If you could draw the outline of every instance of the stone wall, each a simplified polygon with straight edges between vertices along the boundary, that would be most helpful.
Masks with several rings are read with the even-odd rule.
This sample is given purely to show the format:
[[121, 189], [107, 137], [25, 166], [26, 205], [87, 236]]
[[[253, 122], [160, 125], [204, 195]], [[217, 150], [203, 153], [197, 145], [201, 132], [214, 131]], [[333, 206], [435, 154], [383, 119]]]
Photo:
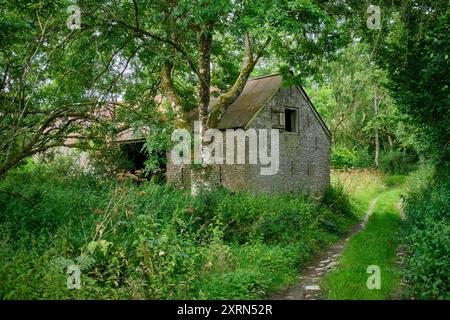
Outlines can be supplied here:
[[278, 174], [274, 176], [261, 176], [258, 168], [252, 167], [249, 182], [253, 191], [258, 192], [293, 192], [302, 191], [310, 193], [322, 193], [330, 183], [330, 139], [324, 130], [319, 120], [309, 105], [308, 101], [299, 88], [293, 87], [280, 89], [276, 95], [267, 104], [251, 123], [249, 127], [258, 128], [267, 128], [267, 123], [271, 123], [274, 128], [279, 124], [280, 114], [284, 113], [285, 106], [297, 111], [297, 133], [280, 131], [280, 168]]
[[[249, 190], [255, 193], [265, 192], [269, 193], [296, 192], [300, 191], [321, 194], [330, 183], [330, 139], [315, 113], [311, 108], [307, 99], [299, 88], [293, 86], [289, 88], [281, 88], [253, 119], [248, 128], [264, 129], [280, 128], [280, 161], [278, 174], [263, 177], [260, 173], [260, 165], [214, 165], [213, 172], [213, 178], [216, 183], [235, 191]], [[167, 170], [167, 182], [180, 187], [190, 187], [191, 181], [189, 166], [174, 166], [169, 159]], [[297, 132], [284, 132], [284, 123], [280, 124], [280, 119], [283, 119], [285, 106], [297, 111]]]

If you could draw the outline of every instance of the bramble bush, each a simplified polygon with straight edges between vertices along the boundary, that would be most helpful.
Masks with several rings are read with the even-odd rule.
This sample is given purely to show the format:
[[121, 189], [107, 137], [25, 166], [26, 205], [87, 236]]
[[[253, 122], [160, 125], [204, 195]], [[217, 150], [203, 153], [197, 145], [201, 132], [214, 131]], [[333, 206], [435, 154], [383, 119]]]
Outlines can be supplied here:
[[[348, 211], [348, 200], [342, 190], [329, 190], [323, 202], [319, 203], [301, 195], [255, 195], [244, 193], [233, 193], [223, 189], [202, 192], [196, 197], [191, 197], [187, 190], [179, 190], [146, 181], [137, 175], [129, 173], [120, 174], [116, 179], [101, 178], [83, 173], [73, 168], [74, 164], [62, 161], [50, 164], [30, 165], [10, 172], [0, 185], [0, 299], [11, 299], [236, 299], [261, 298], [295, 280], [299, 268], [311, 254], [337, 238], [354, 219]], [[81, 270], [81, 290], [67, 290], [67, 266], [77, 264]]]

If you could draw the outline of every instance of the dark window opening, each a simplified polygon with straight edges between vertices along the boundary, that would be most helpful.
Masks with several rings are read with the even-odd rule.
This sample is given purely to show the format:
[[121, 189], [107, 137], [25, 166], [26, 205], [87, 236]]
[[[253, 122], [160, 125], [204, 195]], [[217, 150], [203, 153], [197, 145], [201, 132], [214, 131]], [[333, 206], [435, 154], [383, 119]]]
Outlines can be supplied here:
[[285, 111], [285, 131], [288, 132], [297, 132], [297, 110], [289, 109], [286, 108]]
[[136, 143], [127, 143], [120, 146], [124, 158], [124, 162], [122, 165], [123, 168], [133, 172], [137, 170], [143, 170], [145, 167], [145, 161], [147, 160], [147, 156], [143, 150], [144, 142], [138, 142]]
[[[157, 183], [161, 183], [165, 182], [165, 175], [167, 167], [166, 160], [166, 151], [156, 151], [151, 155], [152, 159], [152, 165], [146, 169], [146, 163], [149, 157], [144, 147], [144, 142], [133, 142], [129, 143], [120, 144], [120, 148], [121, 154], [118, 165], [120, 170], [125, 170], [135, 174], [137, 170], [144, 172], [142, 177]], [[184, 177], [183, 172], [182, 175]]]

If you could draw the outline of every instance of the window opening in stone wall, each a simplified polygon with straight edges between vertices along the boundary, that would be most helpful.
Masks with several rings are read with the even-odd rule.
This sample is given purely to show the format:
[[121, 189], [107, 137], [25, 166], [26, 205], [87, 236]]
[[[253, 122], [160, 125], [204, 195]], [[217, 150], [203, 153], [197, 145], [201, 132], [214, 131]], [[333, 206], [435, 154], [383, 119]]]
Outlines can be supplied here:
[[285, 111], [285, 131], [288, 132], [297, 132], [297, 110], [291, 109], [286, 108]]

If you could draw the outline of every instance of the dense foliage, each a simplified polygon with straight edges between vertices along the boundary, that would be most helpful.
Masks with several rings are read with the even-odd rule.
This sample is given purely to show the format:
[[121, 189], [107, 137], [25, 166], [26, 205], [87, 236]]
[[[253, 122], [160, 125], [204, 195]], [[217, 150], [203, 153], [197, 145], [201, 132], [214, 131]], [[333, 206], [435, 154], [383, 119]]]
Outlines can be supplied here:
[[[176, 110], [177, 125], [189, 126], [194, 118], [201, 120], [205, 130], [217, 120], [240, 93], [253, 72], [284, 70], [287, 75], [288, 67], [295, 67], [297, 81], [313, 73], [326, 58], [331, 57], [345, 40], [338, 32], [341, 26], [335, 22], [349, 13], [346, 2], [285, 0], [244, 1], [216, 0], [179, 0], [103, 1], [81, 0], [76, 2], [79, 15], [78, 25], [70, 7], [76, 4], [69, 0], [21, 1], [1, 0], [0, 12], [0, 176], [30, 156], [61, 145], [91, 149], [105, 149], [105, 135], [112, 141], [117, 133], [130, 128], [140, 129], [156, 118], [155, 103], [165, 110]], [[212, 97], [220, 99], [212, 112], [207, 108]]]
[[417, 153], [411, 140], [411, 127], [404, 121], [405, 117], [398, 110], [387, 87], [387, 72], [377, 66], [374, 62], [374, 55], [371, 48], [366, 44], [357, 42], [345, 48], [337, 59], [321, 69], [322, 80], [318, 83], [312, 80], [309, 86], [308, 91], [314, 104], [328, 125], [333, 135], [332, 164], [334, 168], [377, 167], [389, 172], [399, 172], [411, 170], [417, 159]]
[[389, 33], [384, 40], [384, 44], [380, 50], [379, 63], [388, 71], [389, 79], [389, 88], [401, 113], [405, 114], [409, 123], [415, 128], [416, 148], [423, 155], [436, 161], [448, 160], [449, 152], [449, 138], [450, 116], [449, 112], [450, 94], [448, 83], [448, 72], [450, 65], [449, 53], [450, 45], [449, 30], [450, 6], [448, 1], [444, 0], [435, 1], [427, 0], [415, 1], [409, 0], [400, 2], [398, 11], [392, 14], [389, 28]]
[[[0, 186], [9, 193], [0, 192], [0, 298], [7, 299], [125, 298], [143, 299], [200, 298], [260, 298], [296, 279], [297, 270], [312, 253], [332, 241], [354, 222], [347, 196], [340, 190], [329, 189], [323, 203], [317, 203], [301, 195], [255, 196], [248, 194], [234, 194], [221, 189], [203, 193], [193, 199], [187, 191], [177, 190], [143, 181], [133, 174], [122, 175], [116, 180], [106, 180], [78, 173], [68, 163], [62, 162], [57, 165], [47, 166], [29, 165], [20, 171], [11, 171]], [[73, 264], [79, 265], [82, 273], [82, 288], [78, 290], [67, 290], [67, 267]]]
[[[420, 158], [425, 163], [411, 176], [405, 199], [406, 222], [403, 227], [403, 245], [406, 251], [402, 271], [407, 284], [409, 297], [432, 299], [449, 297], [449, 213], [448, 172], [450, 116], [449, 112], [450, 96], [448, 83], [449, 57], [449, 2], [444, 0], [406, 0], [380, 4], [383, 18], [381, 30], [375, 32], [364, 27], [355, 29], [363, 46], [358, 45], [361, 54], [353, 55], [353, 61], [342, 63], [352, 52], [348, 50], [341, 56], [341, 62], [331, 66], [326, 73], [324, 84], [316, 89], [316, 102], [330, 126], [334, 126], [337, 145], [333, 147], [332, 162], [336, 168], [348, 168], [369, 165], [368, 160], [376, 158], [376, 142], [373, 138], [378, 136], [381, 147], [378, 166], [384, 170], [397, 173], [409, 171], [415, 167], [414, 163]], [[380, 85], [389, 102], [377, 110], [379, 114], [363, 116], [361, 111], [370, 105], [365, 99], [373, 95], [373, 89]]]
[[[370, 200], [384, 189], [381, 178], [360, 170], [348, 178], [345, 172], [337, 172], [339, 178], [357, 179], [358, 185], [344, 190], [357, 196], [348, 199], [342, 187], [330, 188], [321, 204], [299, 195], [250, 196], [217, 189], [192, 198], [187, 192], [162, 186], [170, 135], [174, 127], [191, 126], [194, 119], [201, 119], [203, 128], [213, 127], [226, 109], [236, 100], [250, 76], [281, 72], [287, 84], [302, 83], [333, 134], [331, 162], [335, 169], [377, 168], [390, 173], [410, 173], [420, 162], [427, 163], [411, 176], [405, 200], [406, 217], [402, 239], [405, 252], [403, 273], [411, 296], [418, 298], [449, 298], [449, 188], [448, 181], [450, 98], [448, 81], [450, 39], [450, 9], [448, 0], [405, 0], [381, 1], [381, 30], [367, 28], [367, 2], [352, 0], [333, 1], [323, 0], [142, 0], [138, 1], [0, 0], [0, 298], [260, 298], [294, 279], [296, 269], [313, 252], [341, 234], [354, 219], [351, 211], [361, 218]], [[133, 138], [147, 139], [142, 150], [147, 158], [145, 171], [113, 177], [120, 167], [133, 169], [114, 140], [128, 129], [134, 132]], [[89, 174], [81, 174], [70, 160], [56, 161], [49, 152], [61, 146], [88, 151], [93, 164]], [[66, 290], [66, 267], [72, 263], [82, 266], [83, 290]], [[72, 2], [80, 7], [81, 23], [78, 29], [67, 27]], [[44, 153], [52, 165], [33, 165], [30, 157]], [[150, 184], [142, 175], [154, 179]]]
[[450, 228], [449, 224], [450, 216], [450, 180], [448, 174], [448, 166], [446, 167], [447, 173], [442, 173], [428, 164], [416, 172], [410, 177], [408, 183], [409, 189], [405, 201], [405, 211], [407, 218], [403, 236], [403, 241], [406, 253], [404, 260], [404, 266], [403, 273], [409, 285], [409, 294], [415, 297], [424, 299], [450, 299], [450, 284], [449, 280], [450, 270]]
[[378, 64], [387, 70], [389, 80], [388, 87], [399, 110], [406, 118], [414, 148], [426, 164], [413, 175], [410, 182], [410, 188], [406, 196], [405, 211], [407, 218], [404, 231], [404, 244], [408, 250], [404, 262], [404, 276], [408, 282], [411, 295], [418, 298], [449, 298], [449, 267], [450, 263], [449, 246], [449, 178], [448, 173], [450, 116], [449, 112], [450, 94], [448, 83], [449, 57], [449, 26], [450, 9], [449, 2], [444, 0], [434, 1], [425, 0], [417, 1], [402, 1], [388, 14], [390, 18], [386, 30], [386, 34], [379, 49]]

